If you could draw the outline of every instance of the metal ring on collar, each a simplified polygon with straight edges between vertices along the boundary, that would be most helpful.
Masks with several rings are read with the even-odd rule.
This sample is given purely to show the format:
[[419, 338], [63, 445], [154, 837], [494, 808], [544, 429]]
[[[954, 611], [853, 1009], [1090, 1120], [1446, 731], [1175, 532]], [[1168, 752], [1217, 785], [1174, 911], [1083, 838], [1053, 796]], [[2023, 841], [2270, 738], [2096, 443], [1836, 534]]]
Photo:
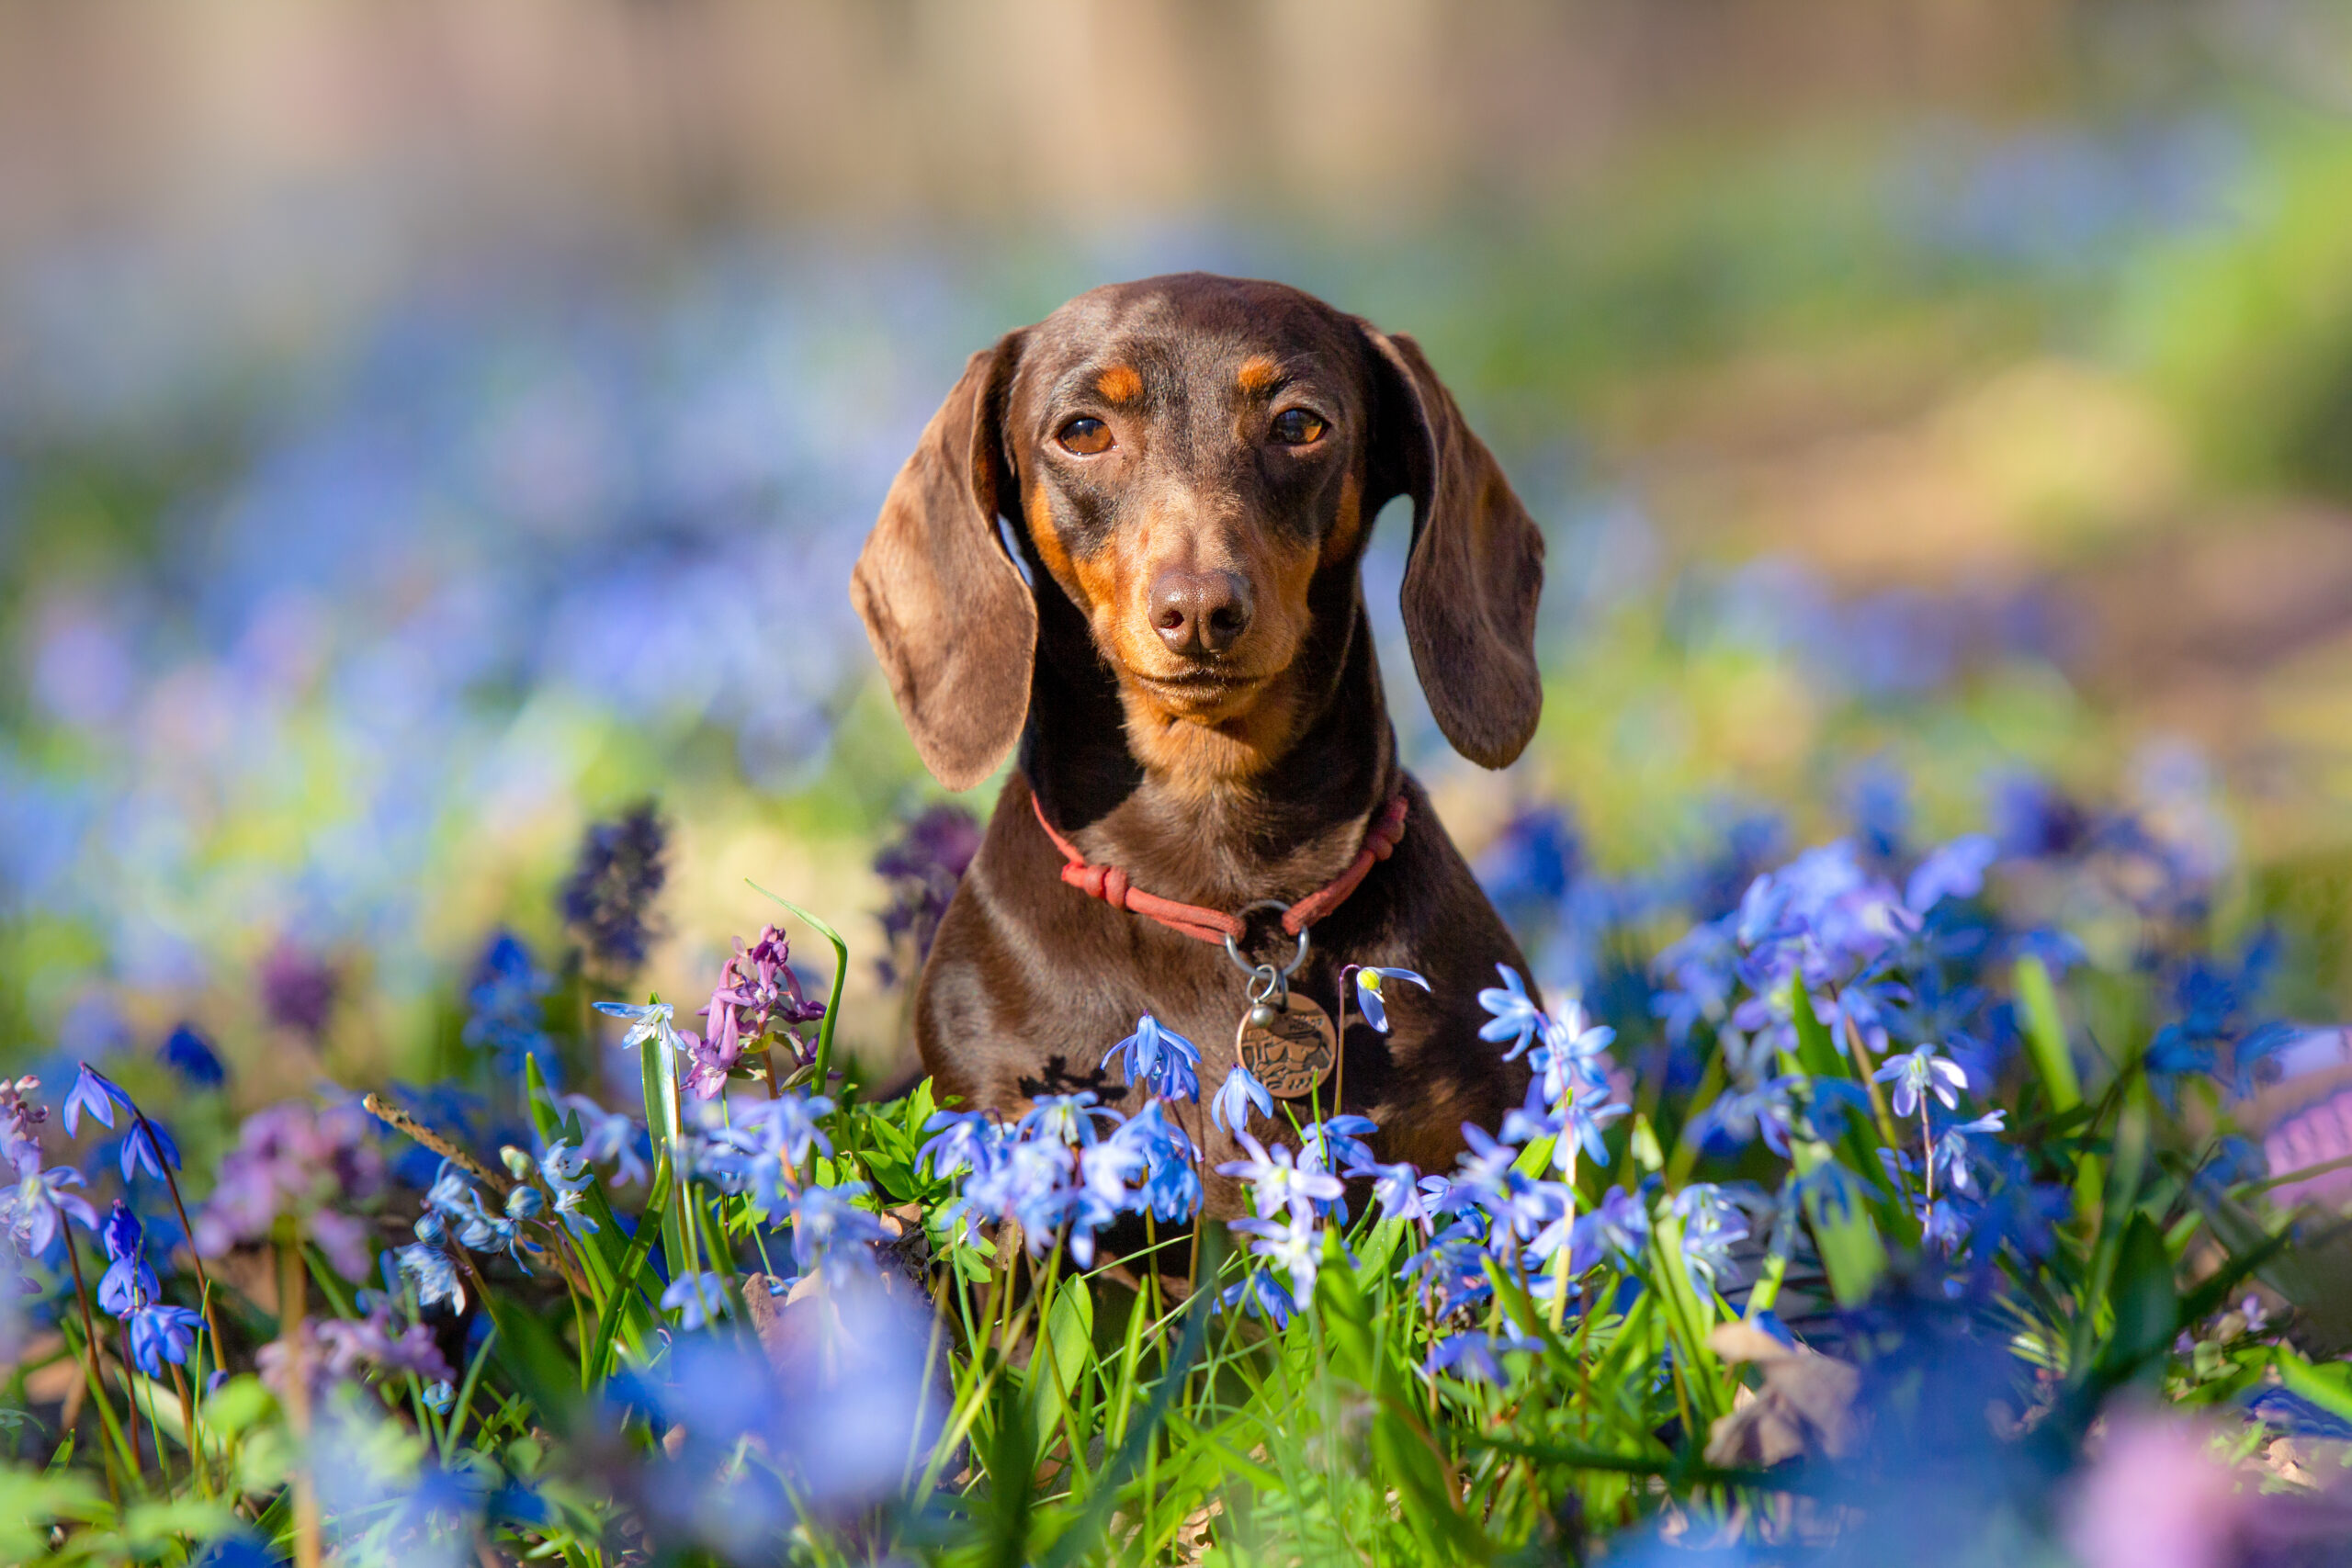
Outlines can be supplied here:
[[[1277, 976], [1284, 981], [1303, 964], [1309, 949], [1309, 933], [1303, 930], [1297, 933], [1295, 951], [1288, 963], [1279, 967]], [[1254, 976], [1261, 966], [1252, 963], [1244, 956], [1233, 936], [1225, 937], [1225, 947], [1231, 960], [1245, 973]], [[1254, 912], [1264, 908], [1286, 913], [1291, 905], [1276, 899], [1263, 899], [1252, 903], [1237, 911], [1237, 916], [1244, 920]]]

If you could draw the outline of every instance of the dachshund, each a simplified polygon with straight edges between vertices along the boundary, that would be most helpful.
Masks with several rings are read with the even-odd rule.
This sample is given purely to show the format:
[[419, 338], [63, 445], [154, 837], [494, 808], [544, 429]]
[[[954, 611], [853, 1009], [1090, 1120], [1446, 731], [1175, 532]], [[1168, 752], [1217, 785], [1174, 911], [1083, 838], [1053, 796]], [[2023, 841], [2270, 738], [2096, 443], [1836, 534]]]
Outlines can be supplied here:
[[[1093, 1089], [1108, 1104], [1139, 1110], [1146, 1096], [1102, 1060], [1146, 1012], [1197, 1046], [1203, 1099], [1178, 1118], [1212, 1156], [1235, 1147], [1201, 1113], [1235, 1063], [1252, 1001], [1339, 1016], [1343, 973], [1367, 965], [1415, 971], [1428, 986], [1383, 979], [1384, 1033], [1350, 995], [1335, 1075], [1291, 1105], [1299, 1121], [1336, 1108], [1378, 1122], [1377, 1154], [1430, 1169], [1450, 1167], [1468, 1121], [1491, 1128], [1523, 1097], [1528, 1069], [1481, 1037], [1480, 989], [1525, 959], [1414, 779], [1400, 768], [1358, 571], [1374, 517], [1391, 498], [1411, 496], [1413, 534], [1400, 602], [1412, 660], [1437, 724], [1459, 753], [1488, 769], [1509, 765], [1534, 734], [1543, 695], [1532, 646], [1544, 551], [1542, 535], [1417, 344], [1281, 284], [1186, 273], [1093, 289], [972, 356], [890, 488], [853, 574], [853, 598], [917, 752], [942, 785], [967, 790], [1018, 751], [980, 848], [944, 914], [914, 997], [916, 1042], [939, 1093], [1012, 1116], [1041, 1096]], [[1209, 1178], [1206, 1212], [1229, 1216], [1245, 1201], [1235, 1183]]]

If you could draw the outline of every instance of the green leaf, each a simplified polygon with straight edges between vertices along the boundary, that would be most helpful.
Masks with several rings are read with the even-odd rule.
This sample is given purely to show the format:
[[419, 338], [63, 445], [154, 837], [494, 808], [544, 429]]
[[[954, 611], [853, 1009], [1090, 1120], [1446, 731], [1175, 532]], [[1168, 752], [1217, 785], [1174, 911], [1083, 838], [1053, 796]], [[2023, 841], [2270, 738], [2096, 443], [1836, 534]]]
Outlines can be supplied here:
[[[1868, 1300], [1886, 1266], [1885, 1248], [1864, 1201], [1862, 1182], [1849, 1172], [1819, 1181], [1808, 1180], [1804, 1185], [1803, 1205], [1835, 1298], [1840, 1306], [1856, 1307]], [[1815, 1140], [1798, 1140], [1792, 1148], [1798, 1177], [1806, 1178], [1836, 1164], [1827, 1146]]]
[[1798, 1069], [1814, 1077], [1855, 1077], [1853, 1067], [1844, 1054], [1838, 1050], [1826, 1026], [1816, 1016], [1800, 974], [1791, 977], [1788, 988], [1789, 1007], [1798, 1043], [1795, 1057]]
[[2109, 1382], [2127, 1380], [2143, 1364], [2165, 1353], [2179, 1331], [2179, 1302], [2174, 1280], [2174, 1266], [2157, 1225], [2144, 1213], [2134, 1213], [2123, 1235], [2109, 1296], [2113, 1311], [2113, 1329], [2098, 1359], [2100, 1375]]
[[1032, 1423], [1038, 1433], [1050, 1432], [1062, 1413], [1076, 1404], [1079, 1388], [1091, 1359], [1093, 1320], [1092, 1299], [1082, 1278], [1071, 1277], [1059, 1287], [1047, 1314], [1044, 1337], [1031, 1359], [1028, 1374]]
[[2284, 1387], [2340, 1418], [2352, 1421], [2352, 1363], [2335, 1361], [2314, 1364], [2290, 1347], [2283, 1345], [2274, 1348], [2273, 1360]]
[[2015, 968], [2015, 988], [2023, 1011], [2027, 1042], [2053, 1110], [2064, 1112], [2082, 1101], [2081, 1086], [2068, 1047], [2054, 986], [2046, 967], [2038, 957], [2029, 954], [2019, 959]]

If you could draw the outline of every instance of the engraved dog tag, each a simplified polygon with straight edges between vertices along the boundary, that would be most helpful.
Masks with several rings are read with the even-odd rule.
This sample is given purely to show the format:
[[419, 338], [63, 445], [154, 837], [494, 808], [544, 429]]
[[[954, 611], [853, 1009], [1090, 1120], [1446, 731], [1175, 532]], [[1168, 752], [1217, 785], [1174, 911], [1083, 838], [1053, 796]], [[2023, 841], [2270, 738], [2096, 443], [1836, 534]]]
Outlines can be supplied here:
[[1261, 1024], [1253, 1017], [1244, 1024], [1239, 1040], [1240, 1057], [1276, 1100], [1300, 1100], [1313, 1093], [1332, 1072], [1336, 1058], [1336, 1037], [1331, 1020], [1318, 1005], [1297, 991], [1291, 991], [1269, 1024]]

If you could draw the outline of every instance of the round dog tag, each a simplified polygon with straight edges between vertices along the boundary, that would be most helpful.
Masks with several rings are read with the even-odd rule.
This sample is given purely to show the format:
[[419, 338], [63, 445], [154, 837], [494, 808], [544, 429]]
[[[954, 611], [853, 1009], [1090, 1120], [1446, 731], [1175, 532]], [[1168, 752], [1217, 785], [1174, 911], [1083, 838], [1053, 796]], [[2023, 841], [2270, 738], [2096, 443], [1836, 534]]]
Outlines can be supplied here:
[[1318, 1005], [1297, 991], [1289, 991], [1269, 1021], [1261, 1021], [1261, 1009], [1254, 1009], [1244, 1023], [1238, 1042], [1240, 1057], [1276, 1100], [1302, 1099], [1314, 1092], [1332, 1072], [1336, 1059], [1336, 1036], [1330, 1018]]

